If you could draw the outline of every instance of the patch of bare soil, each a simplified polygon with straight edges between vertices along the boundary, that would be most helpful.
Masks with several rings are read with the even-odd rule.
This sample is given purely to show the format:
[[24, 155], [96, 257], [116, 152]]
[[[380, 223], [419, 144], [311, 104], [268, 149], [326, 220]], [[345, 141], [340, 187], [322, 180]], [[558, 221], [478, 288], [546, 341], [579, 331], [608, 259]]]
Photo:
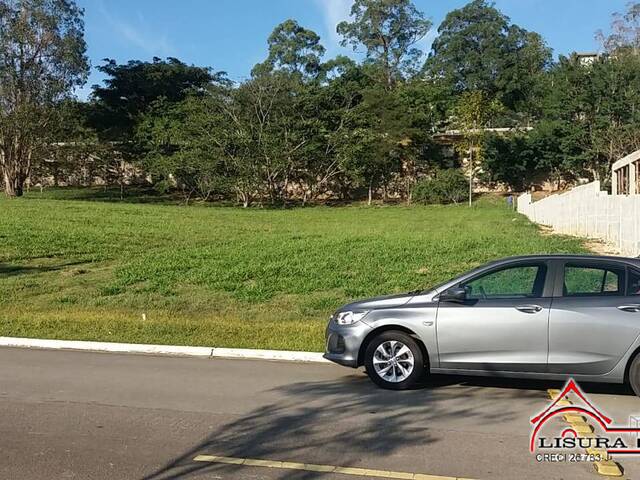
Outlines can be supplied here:
[[619, 251], [616, 247], [601, 240], [595, 239], [590, 239], [585, 242], [586, 248], [597, 254], [602, 255], [620, 255]]
[[[614, 246], [605, 242], [605, 241], [598, 239], [591, 238], [585, 240], [584, 245], [587, 249], [596, 254], [601, 255], [611, 255], [615, 256], [620, 254], [619, 250]], [[539, 230], [542, 235], [552, 235], [556, 233], [552, 228], [544, 225], [539, 225]]]

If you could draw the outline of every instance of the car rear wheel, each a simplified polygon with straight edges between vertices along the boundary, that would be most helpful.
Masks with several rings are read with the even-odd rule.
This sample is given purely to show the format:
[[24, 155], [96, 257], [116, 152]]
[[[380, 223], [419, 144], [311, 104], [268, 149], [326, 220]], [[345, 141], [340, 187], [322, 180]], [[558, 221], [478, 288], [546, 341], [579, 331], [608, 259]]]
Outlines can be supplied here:
[[414, 386], [424, 373], [424, 360], [422, 352], [416, 341], [406, 333], [398, 331], [385, 331], [371, 340], [366, 348], [364, 362], [367, 373], [371, 380], [379, 386], [386, 389], [399, 390], [408, 389]]
[[630, 385], [636, 395], [640, 397], [640, 354], [637, 354], [634, 358], [629, 368], [628, 377]]

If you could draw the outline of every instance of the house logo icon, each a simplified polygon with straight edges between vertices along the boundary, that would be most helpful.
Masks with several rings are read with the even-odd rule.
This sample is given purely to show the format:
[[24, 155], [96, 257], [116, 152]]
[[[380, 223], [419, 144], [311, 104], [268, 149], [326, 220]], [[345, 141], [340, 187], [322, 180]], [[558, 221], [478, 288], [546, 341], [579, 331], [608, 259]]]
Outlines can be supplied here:
[[[640, 427], [625, 426], [615, 425], [612, 419], [596, 406], [587, 396], [573, 379], [569, 379], [561, 391], [549, 391], [553, 401], [541, 412], [531, 418], [532, 429], [529, 448], [531, 453], [538, 451], [550, 451], [584, 449], [605, 459], [610, 455], [626, 454], [627, 455], [640, 454]], [[543, 427], [550, 424], [559, 416], [564, 422], [555, 436], [543, 435]]]

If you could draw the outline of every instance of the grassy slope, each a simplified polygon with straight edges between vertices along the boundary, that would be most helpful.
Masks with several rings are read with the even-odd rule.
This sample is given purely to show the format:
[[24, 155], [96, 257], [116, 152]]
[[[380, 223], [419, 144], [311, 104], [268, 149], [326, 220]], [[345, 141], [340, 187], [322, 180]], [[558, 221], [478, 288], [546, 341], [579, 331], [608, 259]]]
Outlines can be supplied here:
[[196, 207], [42, 199], [35, 193], [29, 198], [0, 201], [0, 335], [262, 348], [322, 350], [325, 321], [334, 308], [351, 299], [426, 287], [496, 257], [528, 253], [585, 251], [578, 239], [540, 235], [535, 226], [497, 202], [483, 201], [471, 210], [467, 206], [427, 207], [323, 207], [287, 210], [245, 210], [221, 207]]

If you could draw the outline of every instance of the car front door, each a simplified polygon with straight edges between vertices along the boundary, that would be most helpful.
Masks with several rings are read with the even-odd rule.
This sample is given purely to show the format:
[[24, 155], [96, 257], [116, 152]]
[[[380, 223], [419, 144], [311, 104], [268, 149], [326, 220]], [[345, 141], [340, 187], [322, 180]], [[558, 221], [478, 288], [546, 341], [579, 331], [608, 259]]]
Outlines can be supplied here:
[[455, 286], [466, 289], [466, 299], [462, 301], [439, 301], [437, 317], [437, 334], [440, 368], [449, 369], [482, 370], [526, 372], [542, 372], [546, 370], [548, 347], [548, 320], [551, 303], [552, 285], [546, 283], [549, 270], [549, 262], [537, 261], [522, 263], [512, 263], [481, 273]]
[[640, 334], [640, 272], [632, 267], [616, 262], [590, 261], [573, 261], [569, 260], [563, 263], [557, 283], [549, 323], [549, 371], [553, 373], [598, 375], [611, 371]]

